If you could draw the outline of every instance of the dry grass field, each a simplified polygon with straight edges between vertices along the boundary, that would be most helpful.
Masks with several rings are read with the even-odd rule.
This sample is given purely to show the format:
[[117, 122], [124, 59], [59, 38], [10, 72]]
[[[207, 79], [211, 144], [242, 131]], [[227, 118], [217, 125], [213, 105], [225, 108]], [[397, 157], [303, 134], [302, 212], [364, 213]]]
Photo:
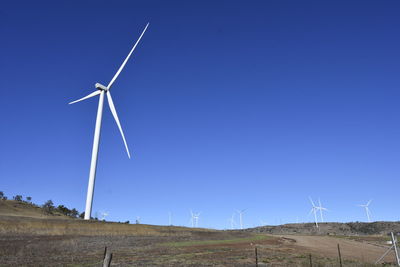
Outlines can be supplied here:
[[[374, 261], [386, 251], [388, 237], [384, 235], [335, 236], [323, 234], [269, 234], [252, 231], [220, 231], [209, 229], [198, 229], [170, 226], [157, 226], [96, 221], [85, 221], [55, 214], [51, 216], [40, 213], [40, 209], [12, 201], [3, 201], [0, 205], [0, 266], [101, 266], [104, 249], [107, 245], [113, 254], [112, 266], [255, 266], [255, 248], [257, 247], [259, 266], [310, 266], [310, 254], [313, 266], [338, 266], [337, 243], [341, 246], [344, 266], [373, 266]], [[393, 264], [394, 257], [390, 253], [385, 259], [386, 266]]]

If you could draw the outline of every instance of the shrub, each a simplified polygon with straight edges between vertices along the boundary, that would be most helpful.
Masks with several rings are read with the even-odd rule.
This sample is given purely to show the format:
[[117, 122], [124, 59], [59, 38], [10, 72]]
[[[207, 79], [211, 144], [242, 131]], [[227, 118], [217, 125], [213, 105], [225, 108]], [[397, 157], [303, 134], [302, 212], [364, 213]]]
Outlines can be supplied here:
[[50, 214], [54, 211], [55, 208], [53, 203], [52, 200], [49, 200], [45, 202], [42, 206], [43, 211]]
[[17, 195], [13, 197], [14, 200], [20, 202], [22, 202], [22, 195]]

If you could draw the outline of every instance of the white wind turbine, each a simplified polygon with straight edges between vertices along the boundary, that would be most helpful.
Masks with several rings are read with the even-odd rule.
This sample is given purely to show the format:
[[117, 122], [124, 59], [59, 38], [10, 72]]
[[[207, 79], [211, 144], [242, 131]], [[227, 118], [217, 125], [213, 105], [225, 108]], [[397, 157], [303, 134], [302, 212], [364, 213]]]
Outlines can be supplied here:
[[88, 188], [87, 195], [85, 213], [84, 220], [89, 220], [91, 216], [93, 197], [95, 181], [97, 162], [99, 146], [100, 134], [102, 119], [104, 96], [106, 94], [111, 112], [116, 122], [122, 137], [128, 156], [130, 159], [130, 154], [118, 116], [110, 93], [110, 89], [117, 78], [126, 64], [131, 55], [144, 34], [150, 24], [148, 23], [126, 58], [108, 85], [108, 87], [96, 82], [95, 86], [97, 89], [96, 91], [82, 98], [75, 101], [68, 103], [72, 104], [95, 96], [100, 94], [97, 114], [92, 153], [90, 169]]
[[368, 221], [369, 222], [371, 222], [371, 213], [369, 209], [369, 206], [372, 201], [373, 200], [370, 200], [366, 203], [368, 204], [361, 205], [357, 205], [364, 208], [365, 208], [366, 213]]
[[201, 213], [193, 213], [192, 210], [190, 210], [191, 214], [191, 221], [190, 219], [192, 227], [196, 227], [196, 228], [198, 227], [198, 223], [199, 217]]
[[105, 218], [110, 214], [106, 211], [102, 211], [100, 212], [101, 218], [101, 220], [105, 220]]
[[168, 219], [169, 223], [169, 226], [172, 226], [172, 212], [168, 212], [168, 217], [169, 221]]
[[318, 207], [316, 206], [315, 205], [310, 196], [309, 199], [312, 205], [312, 208], [309, 214], [314, 213], [315, 223], [317, 228], [319, 227], [318, 224], [317, 215]]
[[239, 215], [240, 229], [243, 229], [243, 213], [247, 210], [245, 209], [241, 210], [237, 210], [237, 212]]
[[319, 206], [317, 207], [320, 212], [321, 223], [322, 222], [324, 222], [323, 216], [323, 212], [321, 211], [325, 210], [323, 211], [328, 211], [326, 208], [322, 207], [320, 199], [319, 200]]
[[234, 227], [236, 224], [234, 219], [235, 215], [235, 213], [233, 213], [231, 217], [232, 218], [230, 218], [227, 220], [231, 223], [230, 224], [231, 229], [234, 229]]

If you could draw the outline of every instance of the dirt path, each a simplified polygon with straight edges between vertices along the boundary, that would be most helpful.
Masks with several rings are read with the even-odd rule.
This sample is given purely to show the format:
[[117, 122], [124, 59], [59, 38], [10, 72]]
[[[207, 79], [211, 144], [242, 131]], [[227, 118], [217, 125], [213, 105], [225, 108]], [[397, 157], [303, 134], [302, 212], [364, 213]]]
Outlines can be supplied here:
[[[291, 245], [299, 249], [303, 249], [305, 251], [333, 258], [338, 256], [337, 244], [340, 244], [341, 254], [343, 259], [352, 260], [356, 260], [364, 262], [373, 263], [387, 250], [387, 248], [365, 242], [360, 242], [347, 239], [324, 236], [304, 236], [284, 235], [280, 237], [294, 240]], [[385, 262], [394, 262], [394, 253], [390, 252], [384, 259]]]

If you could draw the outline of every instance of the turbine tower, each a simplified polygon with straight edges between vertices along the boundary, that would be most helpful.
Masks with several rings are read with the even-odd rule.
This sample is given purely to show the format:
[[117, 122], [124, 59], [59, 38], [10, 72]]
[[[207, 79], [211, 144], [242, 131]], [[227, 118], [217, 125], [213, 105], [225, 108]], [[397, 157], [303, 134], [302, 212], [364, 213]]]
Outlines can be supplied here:
[[368, 221], [369, 222], [371, 222], [371, 213], [369, 209], [369, 206], [372, 201], [373, 200], [370, 200], [366, 203], [368, 204], [361, 205], [357, 205], [364, 208], [365, 208], [366, 213]]
[[322, 222], [324, 222], [323, 216], [323, 212], [321, 211], [325, 210], [323, 211], [328, 211], [326, 208], [322, 207], [320, 199], [319, 200], [319, 206], [317, 208], [320, 212], [321, 223]]
[[108, 85], [108, 87], [96, 82], [95, 86], [97, 89], [96, 91], [82, 98], [75, 101], [68, 103], [73, 104], [77, 102], [82, 101], [95, 96], [100, 95], [99, 100], [96, 121], [92, 153], [90, 169], [88, 188], [87, 195], [85, 213], [84, 220], [89, 220], [91, 217], [94, 189], [98, 155], [100, 136], [100, 132], [102, 120], [103, 107], [104, 99], [104, 95], [108, 95], [107, 96], [109, 107], [118, 127], [122, 137], [129, 159], [130, 157], [130, 153], [124, 135], [110, 92], [111, 87], [121, 72], [139, 42], [150, 24], [148, 23], [126, 58]]
[[240, 229], [243, 229], [243, 213], [247, 210], [245, 209], [241, 210], [237, 210], [237, 212], [239, 215]]
[[201, 213], [193, 213], [191, 209], [190, 211], [191, 215], [190, 223], [191, 221], [191, 227], [196, 227], [196, 228], [198, 227], [198, 223], [199, 217]]
[[316, 206], [315, 205], [312, 199], [311, 198], [310, 196], [309, 199], [312, 205], [312, 208], [309, 214], [313, 213], [314, 215], [315, 220], [315, 224], [317, 228], [319, 227], [318, 224], [317, 215], [317, 211], [320, 209]]
[[231, 229], [234, 229], [235, 224], [236, 224], [234, 219], [235, 215], [235, 213], [233, 213], [231, 217], [230, 219], [229, 217], [228, 221], [230, 222], [230, 225]]

